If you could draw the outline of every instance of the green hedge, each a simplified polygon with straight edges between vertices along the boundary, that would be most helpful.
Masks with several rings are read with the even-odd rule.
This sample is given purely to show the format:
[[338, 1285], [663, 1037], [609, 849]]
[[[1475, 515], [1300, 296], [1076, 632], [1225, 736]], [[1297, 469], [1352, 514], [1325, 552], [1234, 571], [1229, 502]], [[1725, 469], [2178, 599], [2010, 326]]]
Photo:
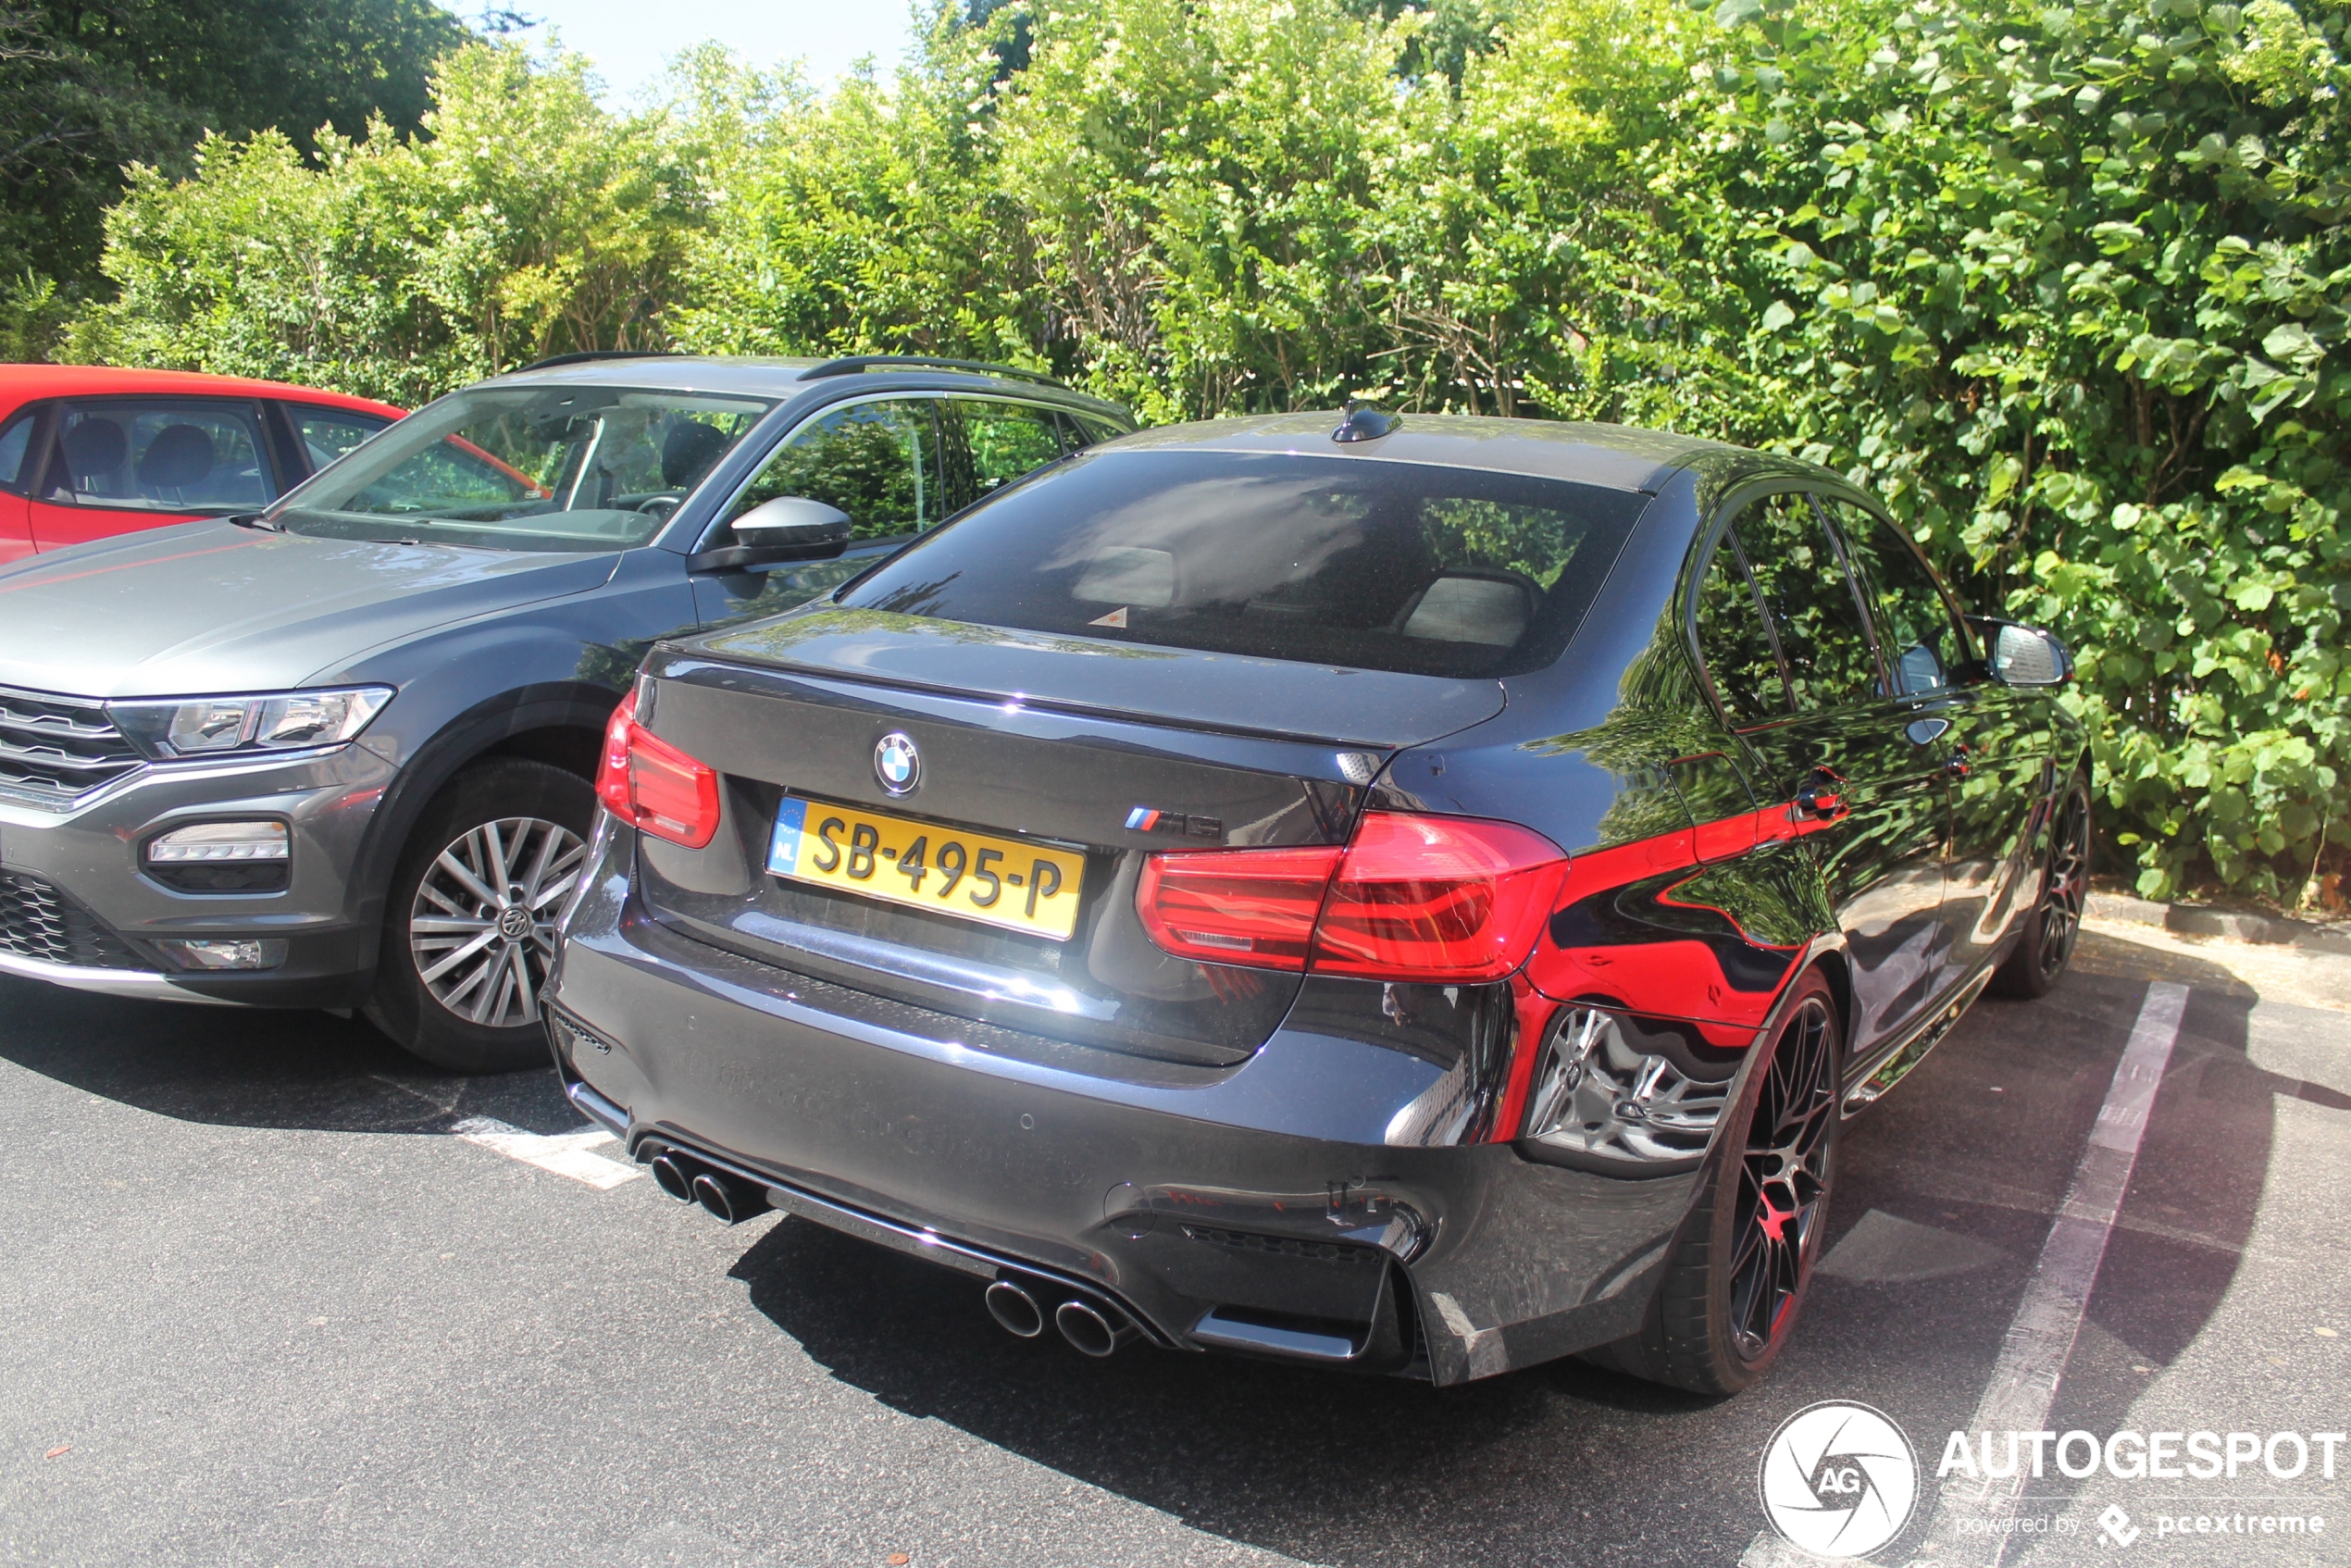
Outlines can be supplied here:
[[2072, 701], [2093, 726], [2111, 839], [2150, 896], [2219, 888], [2291, 903], [2343, 858], [2346, 793], [2343, 422], [2345, 238], [2345, 5], [2329, 0], [2042, 6], [1735, 0], [1696, 13], [1656, 0], [1454, 0], [1389, 17], [1375, 0], [1092, 0], [999, 8], [976, 25], [942, 7], [917, 66], [820, 94], [706, 52], [681, 62], [661, 104], [621, 116], [598, 109], [576, 62], [479, 46], [446, 62], [426, 137], [338, 143], [315, 172], [275, 138], [206, 144], [193, 181], [141, 175], [108, 221], [107, 269], [121, 293], [75, 327], [78, 355], [303, 378], [409, 400], [545, 351], [653, 343], [735, 352], [945, 351], [1046, 367], [1163, 420], [1381, 396], [1400, 406], [1656, 423], [1804, 454], [1872, 484], [1983, 603], [2059, 628], [2082, 656]]

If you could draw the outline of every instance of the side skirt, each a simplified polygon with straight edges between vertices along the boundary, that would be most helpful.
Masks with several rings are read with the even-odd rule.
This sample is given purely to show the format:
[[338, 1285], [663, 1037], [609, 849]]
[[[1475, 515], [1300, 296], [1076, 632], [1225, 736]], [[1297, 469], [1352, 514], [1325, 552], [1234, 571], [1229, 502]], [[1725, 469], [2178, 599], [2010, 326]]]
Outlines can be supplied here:
[[1932, 1014], [1867, 1064], [1851, 1071], [1841, 1114], [1849, 1118], [1884, 1096], [1926, 1057], [1967, 1012], [1991, 980], [1996, 965], [1985, 964], [1968, 979], [1944, 1006]]

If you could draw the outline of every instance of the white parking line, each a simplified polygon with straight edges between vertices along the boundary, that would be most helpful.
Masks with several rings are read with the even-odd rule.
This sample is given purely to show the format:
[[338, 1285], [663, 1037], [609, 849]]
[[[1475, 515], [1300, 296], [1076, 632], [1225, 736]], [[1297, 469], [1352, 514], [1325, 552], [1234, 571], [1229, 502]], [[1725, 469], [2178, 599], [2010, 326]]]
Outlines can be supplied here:
[[609, 1131], [597, 1126], [571, 1134], [549, 1136], [531, 1133], [490, 1117], [477, 1115], [455, 1124], [449, 1131], [459, 1139], [604, 1191], [645, 1174], [641, 1169], [590, 1152], [594, 1147], [616, 1140]]
[[[2070, 1357], [2132, 1176], [2151, 1110], [2178, 1037], [2189, 989], [2171, 982], [2151, 982], [2085, 1146], [2005, 1338], [2002, 1350], [1973, 1415], [1969, 1430], [2040, 1430]], [[2012, 1477], [1947, 1482], [1912, 1564], [1947, 1564], [1961, 1557], [1960, 1520], [2011, 1510], [2028, 1476], [2021, 1464]], [[1756, 1535], [1739, 1560], [1739, 1568], [1792, 1568], [1823, 1562], [1766, 1530]], [[1997, 1568], [2012, 1537], [1995, 1534], [1988, 1564]], [[1865, 1561], [1852, 1561], [1843, 1568], [1872, 1568]]]
[[[2188, 993], [2186, 987], [2161, 981], [2151, 983], [2087, 1142], [2007, 1334], [2001, 1353], [1970, 1424], [1970, 1431], [2038, 1431], [2045, 1424], [2071, 1351], [2135, 1165], [2152, 1107], [2179, 1034]], [[1959, 1521], [2010, 1510], [2028, 1477], [2021, 1464], [2010, 1477], [1967, 1481], [1954, 1476], [1943, 1488], [1921, 1553], [1945, 1561], [1960, 1543]], [[2012, 1537], [1995, 1534], [1990, 1563], [1999, 1563]]]

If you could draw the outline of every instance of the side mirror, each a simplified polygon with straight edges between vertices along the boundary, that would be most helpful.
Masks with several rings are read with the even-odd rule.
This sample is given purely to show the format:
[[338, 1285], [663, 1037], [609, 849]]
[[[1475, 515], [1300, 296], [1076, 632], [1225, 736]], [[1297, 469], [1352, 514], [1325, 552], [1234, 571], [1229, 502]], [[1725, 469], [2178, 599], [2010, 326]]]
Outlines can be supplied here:
[[2059, 686], [2072, 676], [2074, 666], [2071, 655], [2060, 640], [2046, 630], [2009, 622], [1996, 622], [1990, 628], [1990, 662], [1993, 678], [2004, 685], [2020, 688], [2039, 688]]
[[850, 541], [852, 521], [847, 514], [825, 503], [805, 497], [785, 496], [768, 500], [734, 520], [731, 529], [736, 543], [698, 553], [689, 560], [690, 569], [731, 569], [782, 562], [831, 559], [841, 554]]

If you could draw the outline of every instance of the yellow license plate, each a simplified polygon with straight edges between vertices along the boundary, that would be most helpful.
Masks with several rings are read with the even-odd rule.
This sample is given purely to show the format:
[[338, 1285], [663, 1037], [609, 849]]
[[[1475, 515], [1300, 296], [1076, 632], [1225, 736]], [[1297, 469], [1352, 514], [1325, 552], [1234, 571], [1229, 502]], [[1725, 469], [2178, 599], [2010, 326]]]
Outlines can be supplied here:
[[859, 894], [1017, 931], [1065, 940], [1075, 931], [1085, 859], [1078, 853], [1019, 840], [986, 835], [788, 796], [780, 803], [765, 866], [771, 875], [852, 890]]

